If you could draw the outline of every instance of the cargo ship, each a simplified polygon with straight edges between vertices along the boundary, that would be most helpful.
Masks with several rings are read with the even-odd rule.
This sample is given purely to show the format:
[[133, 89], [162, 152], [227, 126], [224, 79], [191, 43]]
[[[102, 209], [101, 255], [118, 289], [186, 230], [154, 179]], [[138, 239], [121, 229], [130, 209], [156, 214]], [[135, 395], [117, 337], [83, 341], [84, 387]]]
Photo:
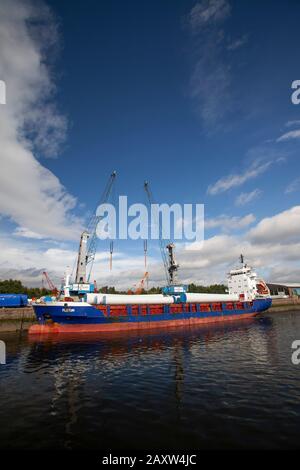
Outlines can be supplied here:
[[[181, 326], [215, 322], [220, 322], [248, 318], [254, 316], [270, 307], [272, 303], [269, 290], [263, 280], [259, 278], [252, 268], [245, 263], [241, 254], [240, 266], [230, 271], [228, 275], [228, 293], [220, 294], [196, 293], [189, 293], [187, 287], [178, 283], [177, 274], [179, 266], [175, 259], [175, 245], [171, 242], [166, 245], [159, 239], [160, 246], [167, 284], [160, 294], [123, 295], [100, 293], [95, 291], [94, 284], [89, 282], [89, 276], [87, 270], [88, 265], [93, 263], [95, 257], [97, 241], [97, 225], [100, 219], [94, 215], [80, 239], [75, 279], [74, 283], [70, 282], [71, 275], [67, 273], [65, 279], [65, 284], [57, 298], [46, 298], [32, 304], [39, 324], [30, 327], [29, 334], [53, 333], [100, 332], [105, 332]], [[112, 172], [101, 202], [107, 202], [116, 174]], [[151, 193], [147, 181], [144, 185], [151, 205]]]
[[264, 281], [260, 279], [250, 266], [245, 264], [232, 270], [228, 273], [228, 293], [222, 294], [192, 293], [187, 292], [184, 286], [177, 285], [163, 289], [162, 294], [124, 295], [89, 292], [78, 298], [71, 298], [68, 285], [65, 290], [65, 297], [55, 301], [48, 301], [32, 304], [39, 324], [31, 326], [29, 333], [34, 334], [48, 333], [105, 332], [181, 326], [230, 321], [252, 317], [268, 309], [272, 302], [269, 290]]

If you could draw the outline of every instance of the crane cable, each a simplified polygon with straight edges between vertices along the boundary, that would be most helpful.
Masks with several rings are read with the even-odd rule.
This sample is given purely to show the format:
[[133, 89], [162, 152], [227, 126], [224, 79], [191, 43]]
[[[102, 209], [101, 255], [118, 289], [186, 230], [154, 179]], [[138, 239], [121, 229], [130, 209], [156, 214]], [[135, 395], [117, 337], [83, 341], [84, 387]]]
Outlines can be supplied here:
[[[169, 286], [170, 280], [168, 268], [168, 264], [167, 255], [165, 251], [165, 247], [162, 238], [162, 229], [159, 218], [159, 214], [158, 216], [158, 220], [157, 220], [159, 235], [159, 245], [163, 262], [166, 280]], [[150, 207], [150, 209], [152, 204], [156, 204], [151, 190], [148, 181], [144, 181], [144, 188], [149, 200]]]

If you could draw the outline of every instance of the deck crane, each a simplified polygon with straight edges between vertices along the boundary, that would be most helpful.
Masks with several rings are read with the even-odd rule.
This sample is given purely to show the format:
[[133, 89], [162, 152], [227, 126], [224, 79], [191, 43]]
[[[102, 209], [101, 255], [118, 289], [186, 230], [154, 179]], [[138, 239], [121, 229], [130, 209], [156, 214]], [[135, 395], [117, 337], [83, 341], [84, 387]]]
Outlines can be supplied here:
[[[75, 280], [75, 283], [82, 284], [89, 283], [91, 272], [96, 254], [98, 237], [97, 239], [97, 225], [101, 217], [95, 212], [91, 218], [87, 226], [86, 230], [82, 232], [80, 239]], [[116, 171], [113, 171], [108, 181], [101, 197], [99, 201], [98, 205], [103, 204], [107, 202], [111, 193], [112, 189], [116, 176]], [[87, 276], [87, 268], [90, 264], [89, 274]]]
[[[175, 257], [175, 247], [174, 243], [170, 242], [165, 245], [163, 241], [162, 234], [162, 230], [158, 215], [157, 225], [158, 223], [159, 243], [160, 249], [163, 262], [167, 286], [163, 289], [163, 293], [168, 294], [178, 294], [182, 293], [186, 291], [186, 286], [178, 285], [177, 274], [179, 268], [179, 264], [177, 264]], [[149, 184], [146, 180], [144, 183], [144, 188], [148, 197], [149, 202], [150, 206], [155, 203], [152, 192], [150, 188]]]

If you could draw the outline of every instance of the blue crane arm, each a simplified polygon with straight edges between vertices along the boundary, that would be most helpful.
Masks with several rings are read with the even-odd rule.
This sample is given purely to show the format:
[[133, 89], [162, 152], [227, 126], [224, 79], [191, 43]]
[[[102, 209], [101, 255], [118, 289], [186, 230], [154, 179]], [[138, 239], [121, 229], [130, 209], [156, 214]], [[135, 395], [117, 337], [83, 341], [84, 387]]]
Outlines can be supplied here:
[[[91, 263], [91, 268], [88, 277], [88, 281], [89, 279], [97, 248], [98, 237], [97, 236], [97, 226], [100, 220], [101, 216], [98, 216], [96, 210], [89, 222], [86, 230], [89, 235], [87, 245], [86, 264]], [[100, 199], [98, 203], [97, 207], [101, 204], [103, 204], [107, 202], [111, 193], [112, 189], [116, 176], [116, 171], [113, 171], [108, 181]]]

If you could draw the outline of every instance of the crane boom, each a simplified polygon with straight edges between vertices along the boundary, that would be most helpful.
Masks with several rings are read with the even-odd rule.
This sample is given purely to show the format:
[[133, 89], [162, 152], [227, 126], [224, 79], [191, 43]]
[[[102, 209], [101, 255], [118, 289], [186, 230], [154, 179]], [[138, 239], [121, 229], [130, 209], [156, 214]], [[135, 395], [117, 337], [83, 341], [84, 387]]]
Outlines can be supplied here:
[[[81, 233], [80, 244], [78, 254], [75, 283], [84, 283], [89, 282], [91, 272], [96, 253], [98, 240], [97, 235], [97, 226], [100, 220], [101, 216], [97, 215], [96, 210], [89, 222], [85, 231]], [[116, 171], [113, 171], [107, 183], [100, 199], [97, 207], [101, 204], [103, 204], [107, 202], [111, 193], [112, 188], [116, 177]], [[90, 270], [88, 276], [86, 271], [88, 263], [90, 266]]]
[[[157, 221], [158, 225], [159, 239], [159, 244], [162, 258], [163, 262], [166, 280], [168, 286], [173, 286], [177, 281], [177, 273], [179, 266], [175, 260], [175, 256], [174, 251], [175, 247], [174, 243], [169, 243], [165, 246], [162, 236], [162, 228], [159, 219], [159, 215]], [[144, 188], [148, 197], [150, 205], [155, 203], [152, 192], [150, 188], [149, 184], [146, 180], [144, 183]]]
[[55, 286], [51, 279], [46, 271], [45, 270], [42, 274], [44, 277], [48, 285], [49, 289], [50, 290], [51, 290], [54, 295], [57, 295], [59, 291], [58, 290]]

